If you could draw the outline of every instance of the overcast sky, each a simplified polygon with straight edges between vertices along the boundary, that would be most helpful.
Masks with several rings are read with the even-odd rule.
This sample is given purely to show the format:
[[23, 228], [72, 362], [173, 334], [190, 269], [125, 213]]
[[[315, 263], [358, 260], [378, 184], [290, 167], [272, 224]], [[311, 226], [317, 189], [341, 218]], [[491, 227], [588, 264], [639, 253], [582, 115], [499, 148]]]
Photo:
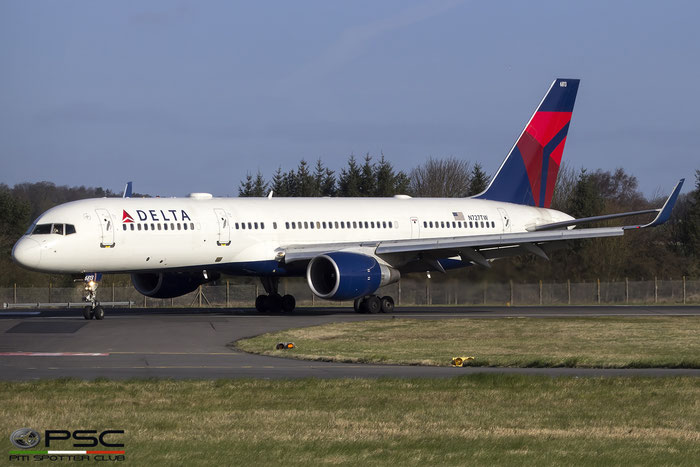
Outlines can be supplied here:
[[612, 169], [619, 166], [638, 177], [644, 194], [667, 193], [680, 177], [694, 183], [694, 170], [700, 168], [700, 90], [700, 2], [444, 1], [158, 1], [5, 1], [0, 2], [0, 183], [48, 180], [60, 185], [89, 185], [121, 190], [126, 180], [134, 180], [135, 191], [169, 196], [204, 190], [219, 195], [234, 194], [247, 172], [271, 175], [279, 165], [285, 170], [295, 167], [300, 159], [319, 159], [335, 170], [344, 166], [349, 155], [383, 154], [399, 169], [408, 170], [429, 158], [452, 156], [482, 163], [490, 175], [497, 169], [553, 78], [582, 78], [563, 160], [576, 167]]

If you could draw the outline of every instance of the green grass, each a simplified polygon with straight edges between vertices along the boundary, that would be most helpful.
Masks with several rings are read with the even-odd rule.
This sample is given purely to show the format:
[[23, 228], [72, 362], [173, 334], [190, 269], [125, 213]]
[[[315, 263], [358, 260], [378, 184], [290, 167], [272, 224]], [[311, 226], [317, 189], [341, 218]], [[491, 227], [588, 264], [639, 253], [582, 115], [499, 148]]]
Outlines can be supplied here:
[[[411, 465], [485, 465], [502, 464], [535, 465], [698, 465], [700, 461], [700, 385], [696, 378], [554, 378], [530, 376], [474, 375], [445, 379], [345, 379], [177, 381], [160, 380], [116, 382], [66, 380], [0, 384], [1, 430], [7, 451], [12, 449], [7, 437], [15, 428], [31, 427], [41, 432], [46, 429], [125, 429], [126, 465], [320, 465], [328, 464]], [[70, 449], [70, 445], [57, 443], [51, 448]]]
[[[346, 362], [416, 364], [421, 365], [449, 365], [453, 356], [474, 356], [473, 366], [541, 367], [592, 367], [615, 368], [659, 367], [674, 368], [700, 368], [700, 317], [626, 317], [472, 319], [428, 320], [389, 319], [339, 323], [275, 332], [236, 342], [235, 347], [248, 352], [315, 360]], [[297, 347], [292, 350], [274, 350], [274, 343], [292, 341]]]

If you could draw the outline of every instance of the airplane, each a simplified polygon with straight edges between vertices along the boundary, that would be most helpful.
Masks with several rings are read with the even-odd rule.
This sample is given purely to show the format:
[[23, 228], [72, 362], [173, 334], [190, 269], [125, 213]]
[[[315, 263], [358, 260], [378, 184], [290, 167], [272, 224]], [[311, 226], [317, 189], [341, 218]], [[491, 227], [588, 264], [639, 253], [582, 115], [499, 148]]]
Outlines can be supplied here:
[[[280, 277], [303, 276], [314, 295], [327, 300], [353, 301], [354, 311], [366, 313], [391, 312], [394, 308], [393, 297], [375, 295], [380, 287], [399, 281], [404, 274], [438, 272], [475, 265], [489, 267], [493, 260], [531, 253], [544, 258], [571, 240], [620, 236], [628, 230], [657, 226], [667, 221], [683, 184], [682, 178], [661, 208], [578, 219], [550, 208], [580, 80], [576, 79], [555, 79], [484, 192], [468, 198], [413, 198], [404, 194], [388, 198], [274, 198], [224, 198], [196, 192], [185, 198], [132, 198], [130, 182], [121, 198], [84, 199], [56, 206], [42, 214], [16, 243], [12, 252], [14, 261], [25, 268], [49, 273], [86, 274], [85, 319], [103, 319], [105, 313], [95, 295], [97, 273], [129, 273], [134, 287], [144, 296], [164, 299], [184, 295], [224, 274], [259, 277], [266, 293], [255, 298], [255, 308], [260, 311], [293, 311], [296, 304], [294, 296], [278, 294]], [[578, 228], [581, 224], [654, 212], [657, 216], [648, 224], [616, 227]]]

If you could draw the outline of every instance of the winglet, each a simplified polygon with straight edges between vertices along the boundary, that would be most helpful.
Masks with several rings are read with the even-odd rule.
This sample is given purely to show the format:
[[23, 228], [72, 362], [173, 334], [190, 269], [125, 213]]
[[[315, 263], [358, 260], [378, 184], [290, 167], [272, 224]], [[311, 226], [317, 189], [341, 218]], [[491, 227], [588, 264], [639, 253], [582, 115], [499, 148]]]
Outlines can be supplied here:
[[653, 221], [645, 225], [629, 226], [624, 227], [624, 229], [630, 229], [652, 227], [660, 225], [666, 222], [670, 217], [673, 208], [676, 202], [685, 179], [681, 179], [679, 181]]
[[132, 196], [132, 181], [129, 181], [125, 186], [123, 194], [123, 198], [131, 198]]

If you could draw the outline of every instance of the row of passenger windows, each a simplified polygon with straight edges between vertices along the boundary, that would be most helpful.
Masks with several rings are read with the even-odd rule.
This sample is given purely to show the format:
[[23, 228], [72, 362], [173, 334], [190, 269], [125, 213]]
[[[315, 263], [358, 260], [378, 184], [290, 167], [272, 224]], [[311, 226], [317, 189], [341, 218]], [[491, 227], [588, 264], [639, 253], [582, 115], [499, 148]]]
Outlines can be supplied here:
[[75, 226], [71, 224], [39, 224], [32, 230], [31, 234], [35, 235], [48, 234], [66, 235], [75, 234], [76, 232]]
[[470, 222], [464, 221], [465, 222], [459, 221], [423, 221], [423, 228], [480, 228], [495, 228], [495, 221], [468, 221]]
[[[389, 221], [300, 221], [285, 222], [286, 230], [293, 229], [357, 229], [394, 228], [395, 222]], [[233, 224], [236, 230], [250, 230], [265, 229], [265, 222], [237, 222]], [[277, 222], [272, 222], [273, 229], [277, 229]]]
[[133, 231], [137, 230], [138, 231], [145, 230], [143, 231], [153, 230], [151, 231], [159, 230], [157, 231], [164, 230], [194, 230], [195, 228], [194, 223], [181, 223], [149, 223], [137, 223], [123, 224], [123, 230], [125, 231], [129, 230]]

